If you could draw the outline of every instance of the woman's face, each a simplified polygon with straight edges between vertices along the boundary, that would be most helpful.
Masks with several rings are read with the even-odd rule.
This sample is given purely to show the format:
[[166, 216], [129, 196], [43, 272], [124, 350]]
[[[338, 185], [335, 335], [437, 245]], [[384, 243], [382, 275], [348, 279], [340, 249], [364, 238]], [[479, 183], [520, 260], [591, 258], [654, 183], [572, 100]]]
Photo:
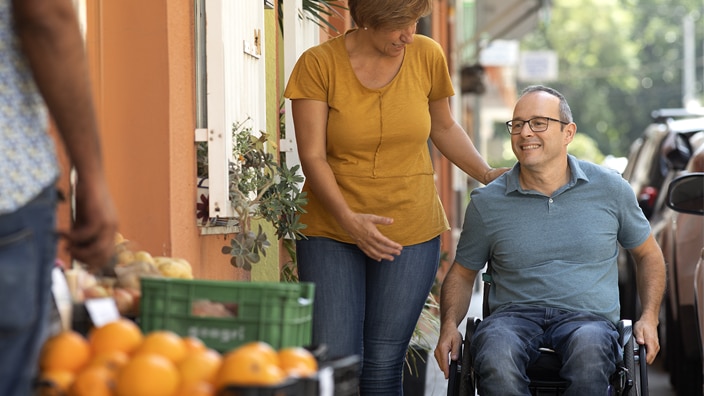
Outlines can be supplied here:
[[403, 55], [405, 50], [405, 46], [412, 43], [414, 35], [416, 31], [417, 22], [415, 22], [410, 25], [401, 29], [378, 28], [372, 30], [372, 41], [375, 48], [384, 55], [392, 57]]

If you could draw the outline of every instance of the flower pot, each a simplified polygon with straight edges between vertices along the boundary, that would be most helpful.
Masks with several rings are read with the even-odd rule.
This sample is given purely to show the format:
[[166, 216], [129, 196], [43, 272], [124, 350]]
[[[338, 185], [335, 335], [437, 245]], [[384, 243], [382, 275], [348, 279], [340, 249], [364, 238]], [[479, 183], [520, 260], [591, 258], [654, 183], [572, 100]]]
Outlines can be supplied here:
[[415, 345], [411, 345], [407, 353], [406, 363], [404, 363], [403, 384], [403, 392], [404, 396], [423, 396], [425, 392], [429, 351], [426, 349]]

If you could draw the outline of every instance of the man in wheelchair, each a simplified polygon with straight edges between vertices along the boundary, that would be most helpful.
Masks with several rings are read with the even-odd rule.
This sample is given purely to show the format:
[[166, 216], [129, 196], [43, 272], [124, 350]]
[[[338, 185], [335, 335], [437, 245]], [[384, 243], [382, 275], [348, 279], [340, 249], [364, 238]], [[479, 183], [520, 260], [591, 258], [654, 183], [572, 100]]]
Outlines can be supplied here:
[[616, 324], [620, 318], [617, 264], [618, 243], [629, 250], [637, 264], [637, 280], [642, 312], [632, 329], [636, 342], [647, 347], [647, 364], [652, 363], [659, 350], [657, 330], [659, 309], [665, 286], [665, 270], [663, 257], [629, 184], [616, 172], [575, 158], [566, 151], [577, 130], [568, 104], [562, 94], [549, 87], [533, 86], [525, 89], [514, 108], [513, 119], [507, 123], [513, 150], [518, 162], [512, 169], [488, 185], [472, 192], [456, 254], [456, 259], [443, 282], [441, 294], [441, 329], [435, 357], [446, 378], [450, 375], [450, 359], [457, 361], [463, 341], [458, 326], [466, 316], [476, 275], [490, 261], [491, 285], [487, 300], [491, 315], [485, 316], [472, 336], [469, 349], [480, 395], [530, 395], [527, 368], [540, 356], [540, 347], [553, 349], [561, 361], [560, 376], [566, 383], [565, 395], [606, 395], [610, 379], [622, 354]]

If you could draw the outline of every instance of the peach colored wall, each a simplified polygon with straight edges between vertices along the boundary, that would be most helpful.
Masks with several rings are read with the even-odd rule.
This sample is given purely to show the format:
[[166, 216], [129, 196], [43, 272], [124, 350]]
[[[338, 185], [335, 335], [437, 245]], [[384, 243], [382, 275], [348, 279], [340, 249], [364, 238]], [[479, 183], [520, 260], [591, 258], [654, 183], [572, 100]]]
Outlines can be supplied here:
[[169, 136], [169, 81], [168, 44], [165, 1], [154, 1], [124, 0], [119, 2], [100, 1], [101, 11], [99, 25], [101, 31], [100, 52], [100, 95], [105, 156], [108, 174], [117, 202], [120, 218], [120, 228], [125, 237], [154, 255], [167, 255], [171, 252], [170, 225], [170, 180], [171, 140]]
[[120, 231], [139, 248], [157, 255], [184, 257], [192, 264], [197, 278], [216, 279], [249, 279], [249, 274], [234, 270], [219, 249], [230, 239], [223, 236], [200, 237], [195, 221], [195, 152], [194, 139], [195, 117], [193, 30], [194, 26], [193, 5], [191, 1], [160, 1], [123, 0], [89, 2], [87, 44], [101, 126], [106, 170], [120, 218]]

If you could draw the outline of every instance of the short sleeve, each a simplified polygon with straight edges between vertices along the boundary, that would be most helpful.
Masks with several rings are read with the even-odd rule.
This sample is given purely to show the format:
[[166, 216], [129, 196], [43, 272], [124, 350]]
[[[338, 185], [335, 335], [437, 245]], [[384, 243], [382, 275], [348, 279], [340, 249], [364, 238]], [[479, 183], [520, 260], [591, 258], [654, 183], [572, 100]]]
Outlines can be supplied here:
[[432, 101], [452, 96], [454, 95], [454, 90], [445, 56], [442, 48], [438, 43], [433, 40], [429, 40], [432, 44], [429, 49], [431, 54], [429, 69], [432, 74], [432, 88], [427, 98]]
[[329, 82], [328, 74], [325, 68], [324, 63], [315, 53], [315, 47], [304, 52], [297, 61], [291, 74], [284, 93], [284, 97], [291, 99], [311, 99], [323, 101], [327, 101]]
[[486, 239], [487, 231], [483, 220], [474, 202], [470, 201], [466, 211], [463, 226], [457, 246], [455, 261], [464, 267], [473, 270], [481, 270], [484, 266], [489, 258], [490, 252], [490, 243], [487, 237]]

